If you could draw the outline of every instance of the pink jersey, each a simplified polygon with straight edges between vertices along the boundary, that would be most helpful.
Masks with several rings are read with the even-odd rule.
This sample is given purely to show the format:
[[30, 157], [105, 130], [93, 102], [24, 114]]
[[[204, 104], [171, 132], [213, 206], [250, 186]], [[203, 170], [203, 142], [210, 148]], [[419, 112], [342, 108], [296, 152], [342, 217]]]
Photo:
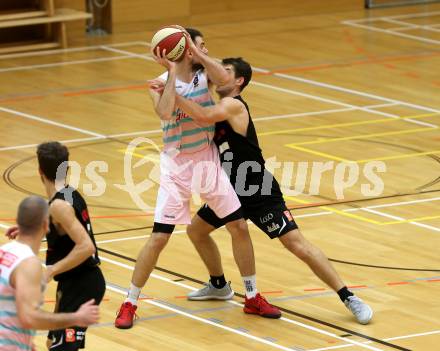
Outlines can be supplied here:
[[35, 334], [34, 330], [27, 329], [23, 328], [17, 314], [15, 295], [15, 290], [10, 284], [10, 277], [15, 268], [24, 260], [35, 255], [29, 246], [16, 241], [12, 241], [0, 247], [0, 350], [5, 351], [19, 351], [17, 350], [29, 351], [33, 350], [33, 346], [32, 339]]
[[[173, 119], [169, 120], [162, 120], [163, 139], [165, 152], [173, 149], [177, 149], [182, 153], [194, 153], [205, 149], [211, 144], [215, 130], [215, 123], [205, 124], [196, 122], [188, 115], [178, 108], [173, 113]], [[205, 107], [214, 105], [211, 95], [208, 88], [208, 81], [207, 76], [204, 70], [198, 70], [189, 84], [176, 79], [176, 93]], [[166, 81], [168, 76], [168, 72], [164, 72], [159, 78]]]

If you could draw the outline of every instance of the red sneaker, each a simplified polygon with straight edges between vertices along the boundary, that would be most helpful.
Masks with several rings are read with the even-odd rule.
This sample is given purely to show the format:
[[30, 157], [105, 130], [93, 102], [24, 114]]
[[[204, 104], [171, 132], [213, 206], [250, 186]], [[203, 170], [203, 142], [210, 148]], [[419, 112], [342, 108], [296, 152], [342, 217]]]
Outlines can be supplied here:
[[245, 298], [245, 304], [243, 309], [245, 313], [252, 314], [257, 314], [263, 317], [276, 319], [281, 317], [281, 313], [278, 308], [269, 304], [265, 298], [258, 293], [255, 297], [250, 299]]
[[138, 306], [134, 305], [133, 306], [130, 302], [126, 302], [121, 305], [121, 306], [116, 319], [115, 322], [115, 327], [121, 329], [128, 329], [132, 327], [133, 325], [133, 321], [137, 316], [135, 312]]

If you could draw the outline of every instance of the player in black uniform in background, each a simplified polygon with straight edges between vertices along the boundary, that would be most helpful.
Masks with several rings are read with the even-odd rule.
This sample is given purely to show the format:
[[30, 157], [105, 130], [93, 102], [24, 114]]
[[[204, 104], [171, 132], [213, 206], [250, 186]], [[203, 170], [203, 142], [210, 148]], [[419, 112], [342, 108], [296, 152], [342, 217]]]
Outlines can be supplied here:
[[[65, 184], [67, 172], [67, 164], [69, 153], [66, 147], [57, 142], [48, 142], [39, 145], [37, 149], [39, 172], [49, 200], [50, 228], [46, 237], [48, 246], [46, 258], [47, 270], [47, 281], [53, 280], [58, 281], [55, 312], [72, 312], [77, 310], [79, 306], [90, 299], [94, 299], [96, 304], [100, 304], [105, 292], [105, 281], [99, 266], [100, 262], [97, 251], [86, 203], [79, 192]], [[50, 331], [48, 337], [48, 348], [52, 351], [75, 351], [85, 347], [85, 333], [87, 328], [72, 326], [65, 329]]]
[[[230, 75], [229, 83], [216, 89], [221, 100], [217, 105], [205, 108], [180, 96], [176, 96], [176, 102], [183, 111], [199, 122], [216, 122], [216, 134], [214, 140], [218, 146], [223, 167], [230, 177], [241, 202], [245, 218], [248, 218], [271, 238], [278, 238], [289, 251], [306, 263], [315, 274], [338, 294], [341, 300], [354, 315], [359, 323], [366, 324], [371, 320], [373, 313], [370, 307], [348, 290], [337, 273], [321, 250], [313, 245], [303, 237], [285, 204], [278, 182], [265, 168], [265, 162], [258, 141], [256, 132], [246, 103], [240, 95], [251, 79], [252, 71], [251, 66], [240, 58], [230, 58], [221, 61]], [[224, 224], [206, 204], [198, 211], [187, 230], [189, 236], [199, 249], [199, 253], [210, 273], [211, 279], [205, 288], [188, 294], [189, 300], [204, 300], [218, 298], [220, 289], [226, 294], [230, 288], [226, 283], [223, 273], [219, 251], [214, 241], [208, 234]]]

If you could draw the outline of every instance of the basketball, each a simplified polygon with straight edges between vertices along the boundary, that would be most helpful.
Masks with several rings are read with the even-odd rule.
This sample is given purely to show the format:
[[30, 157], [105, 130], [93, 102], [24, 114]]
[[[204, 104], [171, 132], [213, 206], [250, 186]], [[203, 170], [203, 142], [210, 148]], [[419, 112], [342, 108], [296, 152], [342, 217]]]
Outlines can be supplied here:
[[166, 52], [166, 56], [169, 60], [174, 61], [178, 60], [184, 53], [187, 47], [187, 41], [183, 31], [177, 28], [171, 27], [165, 27], [156, 32], [152, 39], [151, 44], [152, 49], [153, 47], [153, 52], [156, 56], [157, 47], [159, 47], [161, 53], [164, 49]]

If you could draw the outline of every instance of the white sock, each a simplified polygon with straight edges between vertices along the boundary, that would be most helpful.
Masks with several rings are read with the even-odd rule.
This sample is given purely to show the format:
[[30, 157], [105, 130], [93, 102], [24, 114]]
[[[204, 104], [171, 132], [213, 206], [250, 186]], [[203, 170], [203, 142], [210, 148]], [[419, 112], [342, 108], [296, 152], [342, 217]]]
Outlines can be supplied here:
[[132, 283], [130, 284], [130, 288], [126, 298], [124, 302], [129, 302], [133, 305], [137, 305], [137, 301], [141, 292], [141, 289], [143, 288], [139, 288]]
[[242, 279], [244, 284], [245, 290], [245, 294], [248, 299], [253, 298], [255, 297], [258, 292], [257, 290], [256, 283], [256, 275], [251, 275], [253, 276], [243, 276]]

